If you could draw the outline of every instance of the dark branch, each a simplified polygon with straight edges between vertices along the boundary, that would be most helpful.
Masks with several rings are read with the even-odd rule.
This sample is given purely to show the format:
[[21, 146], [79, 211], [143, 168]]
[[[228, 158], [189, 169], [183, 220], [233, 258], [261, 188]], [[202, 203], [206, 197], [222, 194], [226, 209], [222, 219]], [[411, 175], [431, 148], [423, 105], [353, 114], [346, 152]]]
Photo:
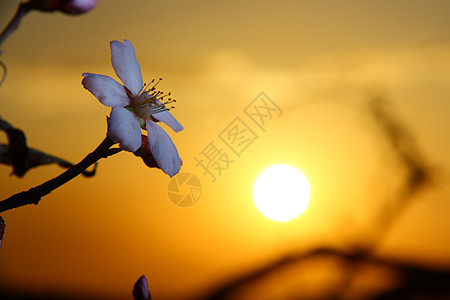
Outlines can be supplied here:
[[21, 3], [20, 3], [17, 9], [15, 14], [11, 20], [4, 29], [0, 35], [0, 46], [9, 35], [15, 30], [16, 30], [20, 23], [23, 16], [27, 14], [32, 8], [29, 2], [23, 3], [25, 2]]
[[82, 173], [89, 167], [100, 159], [117, 153], [122, 150], [117, 148], [109, 149], [115, 143], [107, 136], [98, 147], [93, 152], [89, 154], [80, 162], [67, 170], [63, 173], [56, 177], [38, 186], [12, 196], [11, 197], [0, 202], [0, 213], [12, 209], [30, 204], [38, 204], [42, 197], [50, 193], [57, 188], [61, 186]]

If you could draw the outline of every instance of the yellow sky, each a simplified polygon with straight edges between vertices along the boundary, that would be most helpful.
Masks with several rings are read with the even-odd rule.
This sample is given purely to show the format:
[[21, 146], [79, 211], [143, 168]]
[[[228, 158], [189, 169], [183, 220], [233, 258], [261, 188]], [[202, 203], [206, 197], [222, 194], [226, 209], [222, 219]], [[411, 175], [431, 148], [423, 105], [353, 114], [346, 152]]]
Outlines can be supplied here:
[[[391, 150], [367, 110], [370, 95], [380, 94], [388, 99], [397, 116], [412, 132], [422, 152], [438, 175], [434, 187], [421, 193], [390, 232], [379, 250], [383, 255], [403, 256], [405, 260], [445, 264], [450, 264], [448, 184], [450, 165], [450, 145], [448, 120], [450, 85], [450, 3], [446, 1], [379, 1], [370, 3], [358, 1], [123, 1], [100, 1], [96, 9], [78, 17], [32, 12], [26, 17], [19, 28], [3, 45], [1, 59], [8, 67], [8, 75], [0, 90], [0, 116], [25, 131], [30, 146], [77, 162], [100, 143], [106, 132], [106, 117], [110, 111], [81, 86], [81, 73], [89, 72], [115, 76], [110, 63], [109, 40], [128, 38], [134, 44], [145, 82], [163, 76], [160, 89], [171, 92], [178, 101], [173, 113], [186, 129], [176, 135], [167, 128], [183, 159], [182, 171], [196, 175], [202, 183], [202, 197], [193, 207], [181, 208], [170, 202], [166, 194], [169, 177], [157, 170], [147, 168], [130, 153], [122, 153], [101, 162], [96, 177], [76, 179], [45, 197], [39, 205], [21, 208], [2, 214], [7, 223], [5, 239], [0, 255], [0, 286], [19, 286], [30, 291], [48, 290], [128, 298], [134, 281], [145, 273], [155, 299], [175, 297], [192, 297], [233, 274], [269, 259], [321, 245], [342, 245], [372, 231], [374, 212], [395, 193], [400, 174]], [[253, 180], [264, 168], [277, 163], [288, 163], [298, 168], [310, 179], [311, 205], [301, 217], [285, 224], [271, 221], [256, 211], [251, 198]], [[253, 128], [258, 137], [214, 183], [195, 164], [195, 159], [210, 142], [221, 143], [219, 135], [238, 116]], [[54, 166], [33, 169], [22, 179], [9, 176], [11, 168], [1, 165], [0, 195], [3, 199], [58, 175], [62, 170]], [[247, 117], [244, 110], [263, 91], [284, 113], [269, 122], [264, 132]], [[14, 12], [17, 1], [3, 1], [0, 5], [0, 25], [4, 26]]]

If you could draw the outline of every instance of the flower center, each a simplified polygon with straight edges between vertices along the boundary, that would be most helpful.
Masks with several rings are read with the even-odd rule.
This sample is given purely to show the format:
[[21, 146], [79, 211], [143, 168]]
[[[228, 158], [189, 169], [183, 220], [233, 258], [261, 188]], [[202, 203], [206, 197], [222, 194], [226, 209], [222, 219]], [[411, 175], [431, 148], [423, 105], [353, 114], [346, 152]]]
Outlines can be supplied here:
[[167, 107], [165, 106], [176, 101], [176, 100], [169, 97], [171, 94], [170, 92], [165, 94], [162, 92], [156, 90], [156, 87], [162, 79], [161, 77], [156, 83], [154, 79], [148, 84], [144, 84], [140, 91], [134, 96], [125, 86], [125, 90], [130, 100], [130, 104], [125, 107], [136, 114], [140, 118], [145, 120], [151, 118], [151, 115], [172, 109], [175, 106]]

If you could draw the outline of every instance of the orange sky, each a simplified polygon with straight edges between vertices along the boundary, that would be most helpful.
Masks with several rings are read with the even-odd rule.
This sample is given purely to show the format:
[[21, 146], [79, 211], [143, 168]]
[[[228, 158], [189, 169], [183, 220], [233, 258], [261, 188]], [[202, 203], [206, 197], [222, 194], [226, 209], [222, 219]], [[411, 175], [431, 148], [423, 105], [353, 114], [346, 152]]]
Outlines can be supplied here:
[[[369, 95], [380, 94], [388, 99], [397, 116], [411, 131], [424, 156], [436, 172], [437, 179], [432, 189], [422, 191], [379, 247], [380, 254], [416, 261], [438, 264], [450, 264], [449, 192], [450, 146], [448, 118], [450, 86], [450, 2], [401, 1], [393, 2], [329, 1], [101, 1], [93, 11], [78, 17], [34, 12], [26, 16], [18, 30], [3, 44], [1, 59], [8, 67], [8, 75], [0, 90], [0, 115], [25, 132], [30, 146], [77, 163], [105, 137], [107, 109], [81, 86], [82, 72], [92, 72], [116, 77], [110, 64], [109, 40], [127, 38], [134, 44], [145, 82], [163, 76], [160, 88], [171, 92], [178, 101], [173, 113], [186, 129], [176, 134], [168, 130], [183, 160], [182, 172], [195, 174], [203, 184], [202, 196], [193, 207], [179, 208], [167, 198], [168, 176], [157, 170], [148, 168], [130, 153], [122, 153], [101, 162], [96, 177], [76, 179], [45, 197], [40, 204], [2, 213], [8, 227], [0, 254], [0, 286], [16, 286], [33, 292], [46, 290], [129, 299], [132, 286], [140, 275], [146, 274], [154, 299], [177, 297], [188, 298], [251, 266], [292, 252], [303, 251], [319, 245], [342, 245], [372, 231], [374, 213], [396, 192], [400, 174], [391, 150], [367, 110]], [[311, 185], [311, 204], [302, 216], [290, 222], [278, 223], [267, 219], [256, 210], [251, 199], [253, 181], [262, 169], [277, 163], [291, 164], [304, 172]], [[195, 159], [210, 142], [221, 143], [219, 135], [238, 116], [256, 131], [258, 137], [214, 183], [195, 164]], [[3, 199], [58, 175], [62, 170], [55, 166], [33, 169], [22, 179], [10, 176], [11, 169], [3, 164], [0, 168], [0, 195]], [[262, 91], [282, 109], [283, 114], [269, 122], [264, 132], [245, 116], [244, 110]], [[4, 26], [14, 12], [17, 1], [3, 1], [0, 5], [0, 25]]]

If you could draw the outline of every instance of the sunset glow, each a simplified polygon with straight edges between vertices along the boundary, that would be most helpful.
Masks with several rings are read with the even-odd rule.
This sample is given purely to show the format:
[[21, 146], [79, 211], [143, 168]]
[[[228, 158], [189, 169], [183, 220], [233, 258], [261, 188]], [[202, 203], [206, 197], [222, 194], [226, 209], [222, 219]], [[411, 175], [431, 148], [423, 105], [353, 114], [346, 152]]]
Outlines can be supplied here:
[[[0, 251], [0, 299], [130, 299], [134, 283], [145, 274], [152, 299], [314, 299], [380, 299], [396, 289], [421, 297], [412, 290], [435, 278], [450, 277], [450, 121], [450, 1], [327, 1], [238, 1], [0, 0], [0, 202], [63, 175], [70, 163], [76, 165], [108, 137], [118, 142], [86, 171], [92, 176], [79, 175], [42, 197], [39, 203], [0, 212], [5, 226]], [[3, 42], [1, 33], [25, 1], [41, 5], [76, 3], [98, 3], [83, 14], [71, 15], [61, 6], [54, 11], [31, 9]], [[116, 50], [133, 49], [112, 59], [111, 41]], [[179, 124], [161, 116], [162, 104]], [[450, 290], [433, 282], [429, 286], [450, 294]], [[125, 103], [103, 98], [118, 94]], [[428, 273], [416, 273], [421, 265]]]

